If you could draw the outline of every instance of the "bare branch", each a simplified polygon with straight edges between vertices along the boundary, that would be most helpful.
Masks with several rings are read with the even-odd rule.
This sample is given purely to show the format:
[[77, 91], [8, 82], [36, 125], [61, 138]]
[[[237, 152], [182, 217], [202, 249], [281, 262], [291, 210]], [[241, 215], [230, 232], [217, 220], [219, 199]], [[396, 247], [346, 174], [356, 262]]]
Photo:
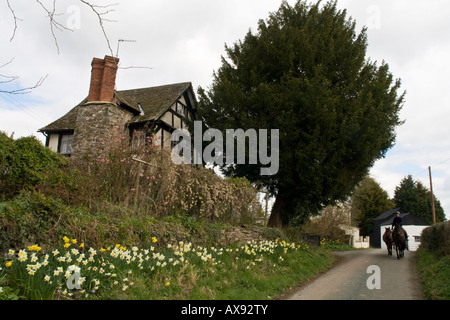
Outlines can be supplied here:
[[[1, 74], [0, 73], [0, 77], [8, 79], [9, 80], [0, 81], [0, 83], [9, 83], [19, 78], [18, 76], [8, 76]], [[13, 57], [10, 61], [0, 66], [0, 69], [11, 63], [14, 59]]]
[[73, 31], [62, 24], [55, 19], [55, 16], [59, 16], [63, 14], [57, 14], [56, 11], [56, 0], [53, 0], [53, 6], [51, 10], [46, 7], [45, 6], [40, 0], [36, 0], [47, 13], [48, 19], [49, 17], [50, 29], [59, 55], [59, 51], [60, 53], [58, 42], [56, 37], [54, 28], [55, 28], [61, 31], [66, 30]]
[[42, 85], [42, 84], [47, 77], [48, 75], [45, 76], [40, 78], [37, 83], [33, 86], [19, 89], [13, 90], [0, 90], [0, 93], [15, 94], [27, 94], [31, 92], [31, 90], [32, 90]]
[[5, 76], [0, 74], [0, 77], [6, 78], [10, 80], [8, 80], [0, 81], [0, 84], [3, 84], [13, 82], [13, 81], [18, 79], [20, 77], [16, 76]]
[[14, 56], [10, 61], [0, 66], [0, 68], [2, 68], [6, 66], [7, 65], [11, 64], [14, 59]]
[[13, 16], [14, 22], [14, 28], [13, 33], [10, 39], [10, 41], [11, 43], [14, 38], [16, 33], [17, 27], [17, 20], [23, 21], [23, 20], [19, 18], [15, 15], [15, 11], [12, 8], [9, 2], [9, 0], [7, 0], [7, 4], [9, 9]]
[[[86, 5], [91, 8], [92, 11], [96, 14], [99, 21], [99, 24], [101, 28], [111, 54], [111, 56], [114, 56], [113, 51], [111, 47], [110, 42], [103, 24], [103, 22], [116, 22], [116, 20], [112, 20], [106, 19], [103, 16], [111, 12], [116, 11], [113, 9], [107, 9], [117, 5], [118, 5], [118, 3], [102, 6], [92, 4], [89, 2], [84, 0], [80, 0], [80, 2], [84, 3]], [[106, 11], [99, 11], [99, 9], [106, 9]]]
[[[104, 17], [115, 10], [111, 7], [118, 5], [118, 3], [106, 5], [96, 5], [87, 0], [78, 0], [82, 3], [89, 7], [92, 11], [97, 16], [99, 24], [107, 44], [109, 50], [112, 56], [114, 56], [107, 33], [104, 26], [104, 22], [118, 22]], [[35, 0], [47, 14], [47, 18], [49, 19], [50, 30], [56, 46], [59, 55], [60, 50], [55, 32], [55, 30], [64, 31], [64, 30], [73, 31], [73, 30], [67, 27], [56, 19], [59, 17], [64, 15], [64, 13], [57, 13], [56, 8], [56, 0], [53, 0], [51, 8], [43, 4], [42, 0]], [[42, 85], [42, 84], [48, 75], [40, 78], [38, 82], [34, 86], [13, 90], [0, 90], [0, 93], [17, 94], [25, 94]], [[12, 42], [15, 37], [18, 26], [18, 21], [24, 21], [18, 17], [10, 4], [10, 0], [6, 0], [9, 10], [11, 13], [14, 20], [14, 27], [10, 42]], [[9, 76], [0, 74], [0, 79], [3, 78], [6, 80], [0, 80], [0, 84], [10, 83], [19, 78], [18, 76]], [[0, 66], [1, 68], [11, 63], [14, 59]], [[128, 68], [134, 68], [133, 66]]]

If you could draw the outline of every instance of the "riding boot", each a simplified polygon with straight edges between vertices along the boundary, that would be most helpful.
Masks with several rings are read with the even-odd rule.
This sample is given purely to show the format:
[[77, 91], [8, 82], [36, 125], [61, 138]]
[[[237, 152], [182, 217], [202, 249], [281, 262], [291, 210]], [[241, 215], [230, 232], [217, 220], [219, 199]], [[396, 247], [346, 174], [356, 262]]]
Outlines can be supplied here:
[[405, 229], [402, 227], [402, 229], [405, 235], [405, 249], [409, 251], [408, 235]]

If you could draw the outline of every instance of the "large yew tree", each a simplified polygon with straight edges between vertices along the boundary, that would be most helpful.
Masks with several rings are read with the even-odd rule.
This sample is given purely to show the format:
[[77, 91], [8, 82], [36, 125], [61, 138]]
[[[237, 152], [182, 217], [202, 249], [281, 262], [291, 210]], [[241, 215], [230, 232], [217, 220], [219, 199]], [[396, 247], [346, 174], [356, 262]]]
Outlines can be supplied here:
[[257, 33], [248, 32], [244, 39], [231, 46], [225, 46], [227, 57], [223, 57], [221, 67], [215, 72], [211, 86], [207, 89], [199, 88], [199, 113], [206, 126], [219, 129], [225, 134], [226, 129], [279, 129], [279, 172], [275, 175], [260, 176], [260, 167], [268, 167], [263, 165], [223, 165], [222, 170], [227, 176], [244, 176], [253, 182], [266, 187], [276, 198], [268, 224], [274, 227], [281, 227], [289, 223], [301, 223], [327, 205], [348, 197], [356, 185], [367, 173], [376, 160], [382, 158], [395, 142], [395, 128], [400, 125], [399, 112], [403, 103], [404, 94], [399, 94], [400, 80], [395, 80], [384, 60], [380, 65], [366, 58], [367, 36], [365, 27], [358, 35], [355, 21], [347, 17], [346, 10], [338, 10], [336, 1], [308, 5], [305, 1], [298, 1], [293, 7], [284, 1], [277, 12], [271, 13], [267, 20], [259, 20]]

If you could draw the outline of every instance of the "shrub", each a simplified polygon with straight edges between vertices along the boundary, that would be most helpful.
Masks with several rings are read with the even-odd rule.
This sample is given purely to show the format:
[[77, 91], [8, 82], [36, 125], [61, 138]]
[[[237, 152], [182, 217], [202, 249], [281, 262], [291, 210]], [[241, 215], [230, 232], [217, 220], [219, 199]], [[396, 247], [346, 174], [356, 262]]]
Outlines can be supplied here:
[[46, 196], [36, 191], [28, 191], [24, 190], [12, 200], [5, 204], [0, 212], [0, 228], [2, 232], [0, 234], [0, 247], [4, 248], [9, 247], [17, 247], [32, 243], [48, 243], [52, 241], [52, 231], [61, 220], [62, 216], [68, 212], [68, 208], [60, 201]]
[[48, 181], [50, 171], [55, 175], [63, 168], [69, 165], [68, 159], [61, 155], [51, 151], [49, 148], [44, 147], [38, 139], [33, 136], [20, 138], [16, 140], [0, 131], [0, 200], [4, 201], [12, 198], [24, 189], [29, 190], [40, 186], [44, 183]]
[[432, 252], [438, 256], [443, 257], [441, 256], [450, 255], [450, 221], [446, 221], [448, 222], [439, 223], [424, 229], [421, 236], [421, 248]]
[[[156, 217], [161, 217], [177, 215], [186, 215], [196, 219], [203, 219], [211, 221], [251, 221], [255, 217], [261, 214], [262, 210], [257, 199], [257, 190], [244, 178], [224, 179], [215, 174], [213, 170], [204, 168], [196, 168], [190, 165], [176, 165], [172, 163], [169, 152], [151, 144], [151, 138], [148, 138], [137, 147], [130, 144], [129, 139], [123, 135], [113, 138], [114, 143], [108, 144], [101, 143], [93, 148], [94, 152], [87, 154], [75, 164], [81, 174], [80, 181], [71, 185], [78, 194], [78, 205], [85, 205], [93, 211], [97, 210], [100, 203], [104, 202], [121, 203], [127, 208], [131, 208], [145, 216], [152, 215]], [[75, 186], [83, 185], [82, 189]]]
[[330, 241], [338, 241], [341, 243], [348, 243], [349, 237], [345, 232], [342, 227], [348, 223], [348, 217], [346, 205], [342, 205], [332, 206], [327, 206], [322, 212], [321, 216], [312, 218], [306, 223], [302, 227], [302, 232], [313, 235], [319, 235], [321, 239], [325, 237]]

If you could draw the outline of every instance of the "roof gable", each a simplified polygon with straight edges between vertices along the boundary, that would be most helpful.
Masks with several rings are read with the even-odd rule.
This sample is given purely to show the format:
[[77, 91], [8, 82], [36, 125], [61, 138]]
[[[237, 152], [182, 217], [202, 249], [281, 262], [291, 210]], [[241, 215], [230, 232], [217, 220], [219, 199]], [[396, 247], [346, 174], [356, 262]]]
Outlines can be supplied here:
[[[192, 88], [192, 84], [189, 82], [154, 87], [137, 89], [118, 91], [116, 93], [117, 99], [136, 110], [139, 110], [139, 114], [132, 118], [130, 122], [137, 122], [153, 120], [159, 117], [177, 101], [184, 93], [188, 89]], [[141, 113], [140, 106], [142, 108], [143, 116]]]
[[403, 208], [399, 207], [384, 212], [375, 218], [373, 219], [376, 220], [380, 220], [382, 221], [390, 218], [395, 216], [395, 214], [398, 210], [401, 213], [406, 213], [406, 212]]
[[49, 124], [43, 128], [39, 129], [40, 132], [61, 131], [68, 130], [74, 130], [78, 113], [78, 109], [80, 105], [84, 104], [87, 100], [88, 99], [84, 99], [82, 102], [73, 108], [67, 113], [63, 116], [53, 122]]
[[[426, 222], [421, 218], [410, 213], [401, 213], [401, 217], [403, 221], [403, 225], [410, 225], [427, 226], [430, 224]], [[380, 226], [392, 225], [393, 219], [394, 221], [394, 216], [381, 223]]]
[[[191, 82], [180, 83], [160, 86], [127, 90], [115, 91], [116, 105], [125, 109], [135, 114], [130, 121], [131, 123], [136, 122], [143, 122], [157, 119], [164, 113], [187, 91], [192, 91], [189, 95], [195, 99]], [[79, 104], [70, 110], [70, 111], [60, 118], [41, 129], [38, 131], [45, 132], [69, 130], [74, 130], [76, 126], [76, 121], [79, 107], [86, 104], [87, 98]], [[141, 114], [141, 106], [143, 113]]]

